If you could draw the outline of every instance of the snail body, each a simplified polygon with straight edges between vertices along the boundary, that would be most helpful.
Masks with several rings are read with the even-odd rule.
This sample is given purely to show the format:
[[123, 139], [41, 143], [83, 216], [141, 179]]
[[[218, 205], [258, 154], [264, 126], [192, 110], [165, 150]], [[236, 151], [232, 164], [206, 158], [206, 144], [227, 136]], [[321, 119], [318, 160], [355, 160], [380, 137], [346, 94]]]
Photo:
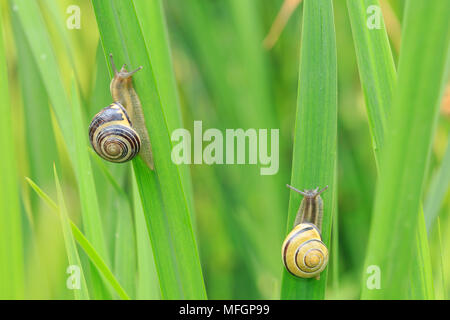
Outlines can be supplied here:
[[287, 236], [282, 246], [282, 258], [287, 271], [295, 276], [303, 278], [320, 278], [320, 274], [325, 268], [328, 262], [328, 249], [322, 241], [321, 233], [323, 209], [323, 201], [319, 195], [329, 187], [327, 186], [319, 191], [319, 188], [301, 191], [287, 185], [290, 188], [304, 196], [298, 211], [294, 224], [294, 228]]
[[139, 153], [144, 161], [150, 169], [154, 168], [149, 135], [146, 127], [140, 100], [132, 84], [132, 75], [143, 68], [142, 67], [130, 72], [127, 71], [124, 64], [119, 71], [115, 66], [111, 53], [110, 55], [111, 65], [114, 72], [114, 76], [110, 84], [110, 90], [114, 102], [95, 115], [89, 127], [89, 136], [91, 144], [98, 155], [107, 161], [116, 162], [125, 162], [131, 160]]

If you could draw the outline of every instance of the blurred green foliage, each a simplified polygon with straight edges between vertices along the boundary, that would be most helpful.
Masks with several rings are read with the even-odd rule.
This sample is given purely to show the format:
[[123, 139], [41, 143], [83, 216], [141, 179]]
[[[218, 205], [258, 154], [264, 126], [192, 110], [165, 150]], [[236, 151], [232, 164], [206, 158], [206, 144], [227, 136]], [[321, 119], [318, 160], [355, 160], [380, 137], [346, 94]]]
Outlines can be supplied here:
[[[101, 47], [96, 17], [90, 0], [32, 0], [37, 12], [29, 12], [23, 1], [1, 0], [0, 92], [9, 92], [10, 99], [2, 100], [2, 114], [12, 117], [8, 127], [2, 127], [5, 139], [0, 139], [1, 159], [0, 231], [12, 224], [17, 230], [14, 234], [0, 232], [0, 271], [14, 269], [19, 274], [9, 279], [8, 287], [0, 285], [0, 297], [43, 299], [74, 299], [74, 293], [66, 287], [68, 259], [59, 217], [29, 186], [24, 177], [29, 177], [57, 203], [58, 197], [52, 168], [55, 163], [69, 217], [87, 237], [100, 237], [93, 245], [129, 296], [133, 298], [160, 298], [160, 290], [156, 268], [133, 173], [129, 164], [115, 165], [94, 158], [74, 159], [75, 146], [69, 143], [75, 134], [68, 123], [77, 120], [70, 119], [73, 76], [80, 94], [81, 119], [86, 132], [92, 116], [111, 102], [108, 69]], [[280, 129], [280, 170], [275, 176], [261, 176], [256, 165], [190, 165], [193, 196], [191, 217], [208, 299], [276, 299], [280, 298], [282, 267], [280, 248], [285, 235], [290, 191], [284, 185], [290, 181], [293, 151], [303, 4], [297, 6], [272, 49], [264, 48], [263, 42], [284, 0], [265, 1], [251, 0], [162, 0], [176, 87], [178, 91], [180, 108], [184, 127], [192, 131], [194, 120], [203, 120], [203, 129], [256, 128]], [[359, 299], [361, 287], [377, 179], [377, 170], [346, 2], [333, 1], [337, 51], [338, 99], [337, 228], [333, 231], [330, 270], [325, 298], [330, 299]], [[435, 298], [448, 298], [450, 290], [450, 205], [447, 180], [449, 167], [442, 159], [448, 159], [450, 124], [448, 92], [437, 124], [425, 178], [426, 183], [422, 201], [441, 201], [431, 206], [434, 219], [429, 225], [429, 244], [435, 293]], [[89, 230], [83, 211], [87, 194], [80, 188], [78, 166], [91, 161], [93, 183], [98, 200], [99, 220], [92, 225], [101, 225], [103, 236], [94, 229]], [[90, 298], [120, 298], [81, 247], [77, 246]], [[397, 66], [399, 34], [395, 32], [402, 24], [404, 0], [381, 0], [382, 8], [394, 60]], [[70, 30], [65, 27], [70, 4], [80, 6], [82, 28]], [[38, 24], [25, 18], [40, 15], [45, 38], [36, 38], [34, 45], [28, 38], [37, 36]], [[437, 186], [444, 189], [436, 198], [428, 193]], [[53, 51], [41, 52], [37, 45], [44, 47], [47, 42]], [[141, 65], [141, 61], [129, 61], [134, 66]], [[7, 64], [8, 78], [2, 68]]]

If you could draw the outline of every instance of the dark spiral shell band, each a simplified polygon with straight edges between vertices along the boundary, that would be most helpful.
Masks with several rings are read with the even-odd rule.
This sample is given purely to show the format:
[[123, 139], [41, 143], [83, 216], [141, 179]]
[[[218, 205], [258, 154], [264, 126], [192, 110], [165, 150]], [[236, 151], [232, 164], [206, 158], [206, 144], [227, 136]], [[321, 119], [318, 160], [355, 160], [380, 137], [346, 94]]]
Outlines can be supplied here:
[[308, 223], [298, 224], [289, 234], [284, 241], [282, 248], [282, 257], [284, 265], [289, 272], [295, 276], [306, 278], [317, 277], [325, 268], [328, 261], [328, 251], [325, 245], [321, 240], [320, 232], [315, 225]]
[[298, 247], [295, 253], [295, 265], [302, 271], [306, 273], [313, 273], [320, 269], [322, 267], [322, 263], [324, 258], [324, 254], [321, 250], [316, 248], [312, 248], [306, 251], [302, 258], [303, 260], [303, 265], [307, 266], [306, 259], [308, 255], [311, 251], [316, 251], [320, 253], [320, 259], [319, 263], [315, 266], [313, 267], [309, 267], [308, 265], [308, 269], [303, 268], [302, 266], [298, 265], [297, 260], [298, 262], [298, 255], [302, 247], [306, 246], [312, 242], [317, 242], [319, 245], [324, 246], [323, 242], [317, 239], [312, 239], [302, 243], [300, 247]]
[[[122, 125], [112, 125], [103, 128], [96, 137], [96, 144], [97, 148], [96, 150], [100, 156], [109, 161], [114, 162], [124, 162], [129, 160], [133, 158], [139, 152], [140, 146], [140, 140], [138, 136], [134, 130], [130, 130], [130, 128]], [[112, 143], [117, 144], [121, 151], [117, 156], [108, 153], [107, 146]]]
[[115, 102], [103, 109], [95, 115], [89, 127], [89, 139], [92, 146], [98, 155], [107, 160], [113, 162], [125, 162], [135, 157], [139, 151], [141, 142], [139, 136], [136, 131], [132, 128], [131, 123], [126, 111], [120, 103]]

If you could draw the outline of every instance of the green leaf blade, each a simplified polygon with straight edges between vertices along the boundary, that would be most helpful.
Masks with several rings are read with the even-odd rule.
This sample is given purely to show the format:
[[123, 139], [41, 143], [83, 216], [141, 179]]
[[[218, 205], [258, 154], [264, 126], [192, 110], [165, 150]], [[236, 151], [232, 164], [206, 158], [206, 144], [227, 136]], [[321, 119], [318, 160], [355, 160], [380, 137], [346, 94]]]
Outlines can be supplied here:
[[[73, 236], [94, 265], [95, 265], [97, 269], [116, 292], [121, 299], [128, 300], [130, 299], [128, 295], [124, 290], [102, 258], [96, 250], [76, 225], [73, 221], [69, 220], [71, 229]], [[30, 179], [26, 177], [26, 180], [31, 187], [44, 202], [53, 210], [60, 215], [59, 207], [43, 190]]]
[[[332, 218], [336, 193], [336, 183], [335, 178], [337, 146], [337, 69], [335, 35], [332, 2], [327, 0], [315, 1], [305, 0], [304, 5], [304, 14], [300, 63], [297, 111], [291, 183], [295, 187], [302, 189], [312, 189], [329, 185], [330, 189], [323, 194], [324, 208], [322, 237], [325, 244], [329, 249]], [[320, 280], [296, 278], [285, 270], [283, 271], [281, 299], [324, 299], [327, 276], [327, 269], [320, 275]], [[287, 233], [291, 230], [301, 199], [297, 193], [291, 191], [290, 195]]]
[[12, 116], [8, 83], [8, 78], [2, 24], [0, 24], [0, 92], [3, 101], [0, 105], [1, 116], [0, 123], [0, 147], [2, 151], [2, 157], [0, 161], [1, 180], [0, 187], [0, 299], [19, 299], [24, 297], [24, 258], [22, 234], [22, 225], [21, 212], [19, 198], [19, 186], [17, 180], [17, 169], [12, 124], [13, 119]]
[[[364, 92], [370, 129], [372, 136], [375, 159], [378, 170], [381, 157], [381, 152], [385, 147], [384, 139], [388, 131], [387, 124], [391, 110], [392, 97], [397, 79], [394, 63], [379, 3], [377, 0], [363, 0], [359, 1], [347, 1], [347, 6], [349, 13], [362, 88]], [[427, 252], [428, 244], [428, 239], [423, 236], [424, 225], [422, 211], [420, 211], [417, 238], [414, 255], [415, 261], [410, 279], [412, 288], [411, 293], [413, 298], [422, 299], [431, 298], [430, 294], [433, 283], [431, 276], [431, 261]], [[371, 19], [375, 19], [378, 14], [380, 27], [369, 27]], [[384, 238], [386, 232], [390, 232], [390, 228], [385, 228], [383, 233], [375, 235], [380, 238]], [[363, 279], [363, 285], [366, 286], [367, 275]]]
[[[409, 1], [407, 5], [403, 32], [402, 47], [400, 54], [397, 90], [393, 101], [391, 117], [388, 124], [389, 130], [386, 139], [386, 147], [380, 162], [380, 176], [377, 188], [371, 234], [365, 266], [376, 265], [380, 267], [383, 277], [382, 288], [378, 290], [370, 290], [364, 285], [362, 297], [366, 299], [402, 299], [406, 298], [409, 279], [403, 275], [410, 270], [413, 254], [411, 248], [414, 244], [418, 222], [418, 215], [424, 180], [425, 171], [431, 148], [431, 140], [436, 122], [444, 72], [448, 55], [450, 10], [449, 3], [445, 1], [428, 2], [424, 1]], [[393, 232], [387, 232], [383, 238], [375, 236], [382, 233], [386, 226]], [[424, 42], [416, 41], [419, 36]]]
[[383, 19], [380, 16], [380, 28], [370, 28], [367, 26], [370, 16], [367, 12], [370, 7], [380, 8], [379, 4], [377, 0], [350, 1], [347, 4], [354, 40], [357, 59], [359, 68], [358, 68], [366, 102], [369, 124], [372, 134], [376, 159], [378, 161], [380, 149], [384, 143], [384, 136], [387, 130], [387, 119], [394, 89], [397, 80], [395, 66], [388, 39]]
[[[58, 208], [64, 240], [65, 245], [68, 258], [69, 266], [72, 267], [78, 267], [78, 270], [80, 270], [79, 277], [79, 288], [71, 288], [74, 293], [75, 299], [80, 300], [89, 300], [89, 295], [85, 279], [83, 270], [79, 256], [78, 252], [72, 232], [69, 218], [63, 194], [58, 176], [56, 171], [56, 167], [54, 167], [55, 183], [57, 192], [58, 200]], [[75, 272], [74, 276], [78, 275]]]

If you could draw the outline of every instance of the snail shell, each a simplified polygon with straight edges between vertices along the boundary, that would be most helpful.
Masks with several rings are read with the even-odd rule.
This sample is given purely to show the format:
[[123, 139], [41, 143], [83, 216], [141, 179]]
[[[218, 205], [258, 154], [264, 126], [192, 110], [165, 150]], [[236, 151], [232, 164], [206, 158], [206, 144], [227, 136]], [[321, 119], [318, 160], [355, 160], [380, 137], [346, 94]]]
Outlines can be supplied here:
[[301, 223], [294, 228], [287, 236], [282, 246], [282, 252], [283, 262], [287, 270], [292, 274], [298, 277], [309, 278], [318, 277], [325, 268], [328, 261], [328, 249], [322, 241], [319, 229], [313, 223]]
[[321, 233], [323, 209], [323, 201], [319, 195], [329, 187], [327, 186], [319, 191], [319, 186], [315, 189], [301, 191], [289, 185], [286, 186], [304, 196], [296, 216], [293, 229], [287, 236], [282, 246], [282, 256], [283, 262], [287, 270], [295, 276], [305, 278], [320, 278], [320, 273], [326, 268], [328, 261], [328, 249], [322, 241]]
[[119, 102], [114, 102], [95, 115], [89, 127], [89, 139], [92, 146], [99, 156], [108, 161], [121, 163], [133, 159], [139, 152], [141, 144], [141, 140], [137, 132], [132, 128], [132, 124], [123, 106]]

